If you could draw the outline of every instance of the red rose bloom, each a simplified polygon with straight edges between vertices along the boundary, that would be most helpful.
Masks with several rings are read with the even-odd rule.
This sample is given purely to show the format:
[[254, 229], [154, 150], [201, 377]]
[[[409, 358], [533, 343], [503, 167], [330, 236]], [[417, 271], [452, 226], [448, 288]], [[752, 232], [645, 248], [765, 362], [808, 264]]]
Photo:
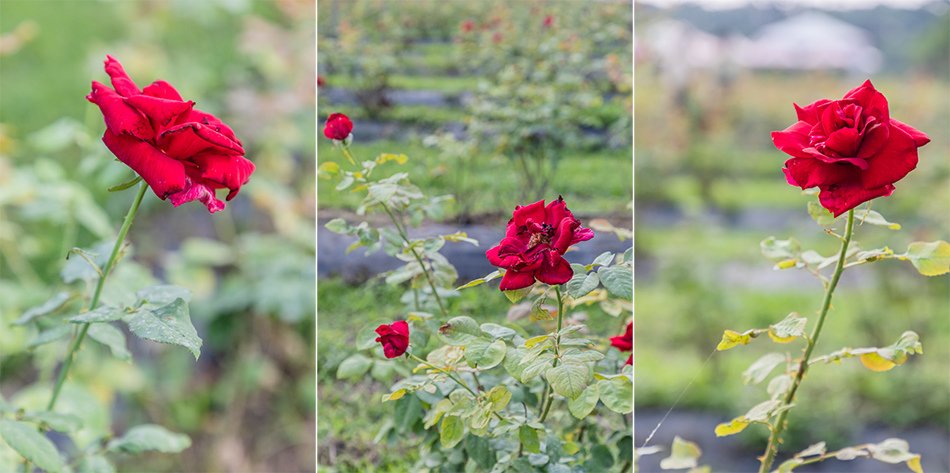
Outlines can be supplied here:
[[318, 74], [317, 77], [317, 83], [318, 87], [324, 87], [326, 84], [325, 80], [322, 76]]
[[[632, 322], [629, 322], [623, 335], [619, 336], [611, 337], [610, 340], [611, 345], [621, 351], [632, 351], [633, 345], [633, 332]], [[632, 353], [625, 364], [632, 364]]]
[[118, 159], [139, 174], [161, 200], [169, 198], [176, 207], [186, 202], [197, 200], [204, 204], [211, 213], [224, 209], [225, 204], [216, 198], [215, 191], [222, 188], [230, 189], [225, 200], [231, 200], [248, 180], [256, 166], [245, 158], [242, 145], [229, 127], [212, 115], [193, 108], [194, 102], [184, 101], [177, 91], [167, 82], [159, 80], [140, 90], [116, 59], [107, 55], [105, 70], [110, 77], [113, 89], [96, 81], [92, 81], [92, 90], [86, 99], [100, 107], [106, 126], [102, 141]]
[[475, 27], [474, 21], [470, 20], [466, 20], [461, 23], [460, 30], [464, 33], [468, 33], [473, 31]]
[[341, 141], [346, 139], [351, 133], [353, 128], [353, 124], [349, 118], [345, 114], [339, 113], [333, 113], [327, 119], [324, 130], [324, 134], [328, 139]]
[[546, 284], [555, 285], [566, 283], [574, 275], [570, 265], [562, 256], [571, 245], [593, 238], [594, 234], [591, 229], [581, 227], [579, 222], [568, 209], [562, 197], [545, 206], [543, 200], [526, 206], [519, 206], [514, 210], [512, 219], [508, 222], [505, 239], [485, 253], [492, 265], [506, 269], [506, 272], [500, 283], [500, 290], [514, 290], [531, 286], [536, 279]]
[[543, 23], [544, 28], [549, 28], [553, 26], [554, 24], [554, 18], [552, 15], [548, 15], [544, 18]]
[[402, 320], [398, 320], [391, 324], [382, 324], [374, 330], [379, 336], [374, 340], [383, 346], [384, 354], [387, 358], [395, 358], [400, 356], [405, 353], [409, 345], [409, 327], [406, 321]]
[[870, 81], [865, 81], [862, 85], [850, 91], [840, 100], [819, 100], [803, 108], [795, 105], [799, 121], [782, 131], [771, 132], [775, 147], [793, 157], [786, 161], [784, 171], [788, 184], [805, 189], [815, 187], [820, 189], [819, 200], [823, 206], [837, 216], [873, 198], [890, 195], [894, 189], [894, 184], [916, 167], [918, 160], [918, 148], [931, 141], [927, 135], [889, 116], [887, 98], [873, 87]]

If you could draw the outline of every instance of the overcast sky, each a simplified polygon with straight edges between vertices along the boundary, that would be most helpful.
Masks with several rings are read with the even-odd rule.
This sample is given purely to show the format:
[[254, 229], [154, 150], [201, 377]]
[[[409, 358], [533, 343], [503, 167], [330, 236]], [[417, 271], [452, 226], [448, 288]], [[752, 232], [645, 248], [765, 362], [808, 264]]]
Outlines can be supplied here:
[[636, 0], [640, 3], [656, 6], [673, 6], [688, 3], [701, 5], [710, 9], [727, 9], [751, 5], [788, 5], [812, 7], [827, 9], [855, 9], [872, 8], [878, 5], [884, 5], [901, 8], [916, 9], [933, 2], [933, 0], [836, 0], [832, 1], [826, 0]]

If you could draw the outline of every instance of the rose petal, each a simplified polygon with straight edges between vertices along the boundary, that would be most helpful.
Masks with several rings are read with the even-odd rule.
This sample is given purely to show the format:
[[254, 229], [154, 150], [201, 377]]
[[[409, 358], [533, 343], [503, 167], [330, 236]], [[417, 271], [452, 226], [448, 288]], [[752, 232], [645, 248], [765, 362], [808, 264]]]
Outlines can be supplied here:
[[910, 135], [918, 148], [925, 145], [931, 141], [929, 137], [924, 133], [906, 124], [895, 119], [890, 120], [891, 127], [899, 128], [909, 135]]
[[793, 104], [795, 108], [797, 117], [799, 121], [803, 121], [813, 125], [819, 121], [818, 114], [819, 109], [827, 104], [831, 101], [827, 99], [821, 99], [803, 108], [795, 104]]
[[239, 146], [243, 146], [242, 142], [236, 138], [234, 131], [227, 125], [215, 116], [197, 109], [193, 109], [191, 112], [181, 123], [194, 122], [200, 123], [225, 136], [234, 142]]
[[524, 261], [523, 255], [528, 249], [525, 243], [516, 238], [506, 237], [497, 245], [486, 252], [486, 256], [491, 264], [498, 267], [509, 268]]
[[813, 159], [792, 158], [786, 161], [784, 170], [789, 184], [804, 189], [824, 185], [830, 185], [848, 181], [854, 181], [858, 179], [858, 169], [844, 164], [829, 164]]
[[841, 128], [831, 133], [825, 141], [825, 145], [832, 150], [844, 157], [852, 157], [856, 155], [861, 143], [861, 137], [857, 130], [853, 128]]
[[139, 140], [129, 135], [118, 135], [107, 129], [102, 140], [112, 153], [122, 162], [134, 170], [152, 189], [159, 198], [164, 199], [171, 194], [182, 190], [185, 186], [187, 177], [182, 163], [167, 156], [147, 142]]
[[150, 119], [153, 129], [162, 130], [181, 116], [189, 112], [195, 103], [191, 101], [186, 102], [154, 97], [142, 94], [132, 96], [125, 99], [126, 103], [128, 104]]
[[231, 200], [237, 193], [241, 186], [245, 184], [255, 169], [254, 164], [242, 156], [204, 153], [193, 157], [190, 161], [196, 164], [200, 172], [200, 178], [204, 181], [210, 181], [231, 190], [226, 200]]
[[857, 153], [857, 157], [864, 159], [869, 158], [877, 154], [887, 141], [890, 135], [890, 127], [885, 124], [881, 123], [874, 117], [870, 117], [864, 124], [863, 137], [860, 148]]
[[888, 123], [890, 119], [887, 98], [882, 94], [876, 90], [870, 80], [866, 80], [863, 84], [845, 94], [844, 99], [853, 101], [862, 106], [865, 117], [874, 117], [883, 123]]
[[894, 186], [890, 185], [879, 188], [871, 189], [864, 189], [859, 181], [849, 183], [836, 185], [828, 187], [820, 187], [819, 200], [822, 206], [833, 213], [835, 217], [839, 216], [861, 204], [875, 198], [889, 195], [894, 191]]
[[157, 80], [143, 89], [142, 94], [150, 96], [165, 99], [179, 101], [183, 101], [182, 97], [176, 89], [169, 83], [163, 80]]
[[145, 116], [132, 106], [126, 103], [126, 99], [110, 88], [99, 82], [93, 80], [90, 94], [86, 95], [87, 100], [97, 105], [101, 110], [107, 129], [116, 134], [127, 134], [143, 140], [153, 139], [154, 135], [150, 122]]
[[544, 222], [556, 228], [562, 221], [566, 217], [574, 218], [572, 213], [568, 209], [562, 196], [559, 196], [556, 200], [549, 203], [545, 208], [545, 218]]
[[535, 277], [540, 281], [546, 284], [553, 285], [563, 284], [569, 281], [573, 276], [573, 270], [570, 265], [561, 255], [554, 251], [548, 251], [544, 261], [539, 269], [535, 271]]
[[178, 159], [187, 159], [204, 152], [216, 152], [224, 154], [231, 154], [244, 155], [244, 149], [238, 144], [224, 135], [207, 126], [193, 122], [175, 126], [161, 133], [157, 140], [160, 148], [168, 155]]
[[555, 235], [555, 239], [552, 243], [552, 245], [560, 254], [564, 254], [570, 246], [574, 237], [574, 230], [580, 226], [579, 222], [571, 216], [567, 217], [564, 217], [556, 227]]
[[514, 224], [519, 227], [526, 225], [530, 221], [536, 223], [544, 223], [546, 219], [544, 200], [543, 200], [524, 206], [519, 206], [514, 210], [512, 219]]
[[204, 204], [210, 213], [214, 213], [225, 208], [225, 203], [216, 198], [213, 188], [204, 183], [197, 182], [191, 179], [189, 179], [184, 190], [168, 195], [170, 201], [177, 207], [187, 202], [197, 200]]
[[861, 183], [864, 188], [877, 188], [895, 183], [905, 176], [916, 167], [918, 160], [917, 146], [913, 137], [899, 127], [894, 127], [890, 133], [890, 138], [876, 155], [868, 160], [869, 167], [861, 173]]
[[811, 146], [809, 143], [809, 135], [812, 125], [804, 121], [800, 121], [781, 131], [772, 131], [771, 136], [774, 146], [789, 155], [801, 158], [810, 158], [810, 156], [802, 150]]
[[829, 156], [812, 147], [803, 150], [807, 155], [822, 162], [832, 164], [842, 164], [846, 163], [854, 166], [859, 169], [865, 169], [869, 166], [865, 159], [853, 157], [843, 157]]
[[128, 75], [119, 61], [107, 54], [105, 62], [105, 72], [110, 76], [112, 85], [117, 93], [125, 97], [141, 94], [142, 92]]
[[500, 282], [499, 289], [503, 291], [520, 289], [531, 286], [535, 280], [532, 272], [520, 272], [508, 269]]

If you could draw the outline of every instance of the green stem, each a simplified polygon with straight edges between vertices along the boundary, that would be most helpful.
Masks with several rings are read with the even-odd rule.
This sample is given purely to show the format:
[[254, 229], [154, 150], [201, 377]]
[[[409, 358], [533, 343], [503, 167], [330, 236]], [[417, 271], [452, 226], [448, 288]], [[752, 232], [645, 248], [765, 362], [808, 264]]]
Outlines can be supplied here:
[[[98, 303], [107, 277], [113, 268], [118, 258], [119, 253], [141, 203], [148, 188], [147, 184], [143, 182], [125, 217], [109, 258], [98, 281], [88, 309], [90, 311], [95, 309]], [[52, 395], [45, 410], [52, 411], [55, 405], [65, 380], [73, 363], [76, 354], [88, 331], [90, 324], [86, 322], [80, 326], [78, 334], [74, 337], [54, 386]]]
[[[563, 300], [559, 286], [554, 286], [558, 301], [557, 331], [555, 337], [555, 346], [554, 344], [555, 358], [552, 367], [558, 366], [559, 356], [560, 332], [562, 328], [563, 318]], [[549, 397], [549, 398], [542, 412], [539, 422], [544, 422], [549, 412], [554, 400], [552, 391], [545, 397]], [[548, 384], [544, 392], [548, 394], [550, 385]]]
[[454, 376], [452, 374], [449, 370], [435, 366], [428, 362], [411, 353], [408, 353], [410, 358], [435, 370], [440, 372], [444, 374], [466, 390], [471, 394], [477, 398], [477, 394], [465, 383], [461, 379]]
[[[783, 400], [782, 407], [788, 406], [792, 401], [802, 381], [811, 356], [820, 334], [830, 307], [833, 294], [843, 272], [848, 249], [853, 233], [854, 209], [848, 211], [846, 228], [834, 273], [831, 280], [826, 289], [822, 306], [817, 323], [807, 343], [803, 357], [800, 362], [792, 386]], [[785, 428], [787, 415], [790, 409], [783, 409], [776, 422], [772, 428], [766, 450], [762, 457], [759, 473], [768, 473], [776, 457], [781, 435]]]

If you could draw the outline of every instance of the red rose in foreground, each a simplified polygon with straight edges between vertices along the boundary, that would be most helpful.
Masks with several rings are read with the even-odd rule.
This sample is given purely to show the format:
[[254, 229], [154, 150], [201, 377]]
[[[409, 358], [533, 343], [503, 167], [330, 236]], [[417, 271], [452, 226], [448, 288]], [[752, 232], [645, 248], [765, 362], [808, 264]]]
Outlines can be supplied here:
[[324, 130], [324, 135], [329, 139], [341, 141], [345, 140], [351, 133], [353, 128], [353, 124], [349, 118], [345, 114], [339, 113], [333, 113], [327, 119]]
[[[632, 351], [633, 345], [633, 331], [632, 322], [629, 322], [626, 328], [624, 335], [612, 337], [610, 339], [611, 345], [621, 351]], [[625, 364], [632, 364], [632, 353], [631, 355]]]
[[203, 203], [211, 213], [224, 209], [225, 204], [216, 198], [215, 191], [222, 188], [230, 189], [225, 200], [231, 200], [248, 180], [256, 166], [245, 158], [243, 146], [229, 127], [212, 115], [193, 108], [194, 102], [184, 101], [177, 91], [165, 81], [157, 81], [140, 90], [116, 59], [108, 55], [104, 66], [114, 89], [96, 81], [92, 81], [92, 92], [85, 98], [100, 107], [107, 128], [102, 140], [117, 158], [137, 172], [161, 200], [169, 198], [176, 207], [186, 202], [197, 200]]
[[405, 353], [409, 345], [409, 327], [406, 321], [400, 320], [390, 324], [382, 324], [374, 330], [379, 336], [374, 340], [383, 346], [384, 354], [387, 358], [395, 358], [400, 356]]
[[870, 80], [849, 92], [840, 100], [819, 100], [803, 108], [795, 105], [799, 121], [782, 131], [771, 132], [775, 147], [793, 157], [785, 162], [784, 173], [789, 184], [805, 189], [815, 187], [820, 189], [819, 200], [823, 206], [837, 216], [873, 198], [890, 195], [894, 189], [894, 184], [916, 167], [918, 160], [918, 148], [931, 141], [927, 135], [889, 116], [887, 98], [873, 87]]
[[581, 227], [579, 222], [568, 209], [562, 197], [545, 206], [543, 200], [526, 206], [517, 206], [507, 226], [506, 235], [499, 244], [486, 252], [486, 256], [492, 265], [506, 269], [506, 272], [500, 283], [500, 290], [514, 290], [530, 286], [537, 280], [546, 284], [555, 285], [566, 283], [574, 275], [570, 265], [562, 256], [571, 245], [593, 238], [594, 234], [591, 229]]

